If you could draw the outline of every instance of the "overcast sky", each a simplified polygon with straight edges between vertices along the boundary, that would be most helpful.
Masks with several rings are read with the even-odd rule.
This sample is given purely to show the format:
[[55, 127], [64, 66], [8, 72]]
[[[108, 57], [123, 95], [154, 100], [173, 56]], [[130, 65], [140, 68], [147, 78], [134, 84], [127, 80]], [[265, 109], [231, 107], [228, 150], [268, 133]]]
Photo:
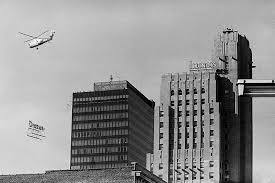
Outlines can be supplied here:
[[[231, 27], [248, 38], [253, 54], [253, 63], [257, 66], [254, 70], [253, 78], [264, 79], [275, 78], [275, 4], [271, 1], [198, 1], [192, 2], [188, 1], [118, 0], [114, 1], [102, 0], [95, 1], [87, 0], [78, 1], [68, 0], [31, 0], [25, 1], [1, 0], [0, 5], [0, 98], [0, 174], [41, 172], [54, 169], [69, 169], [70, 148], [71, 112], [70, 106], [72, 93], [76, 91], [87, 91], [92, 90], [93, 83], [99, 81], [109, 81], [111, 73], [115, 79], [128, 80], [138, 89], [149, 98], [155, 100], [158, 105], [161, 74], [187, 71], [186, 63], [191, 60], [198, 62], [207, 61], [211, 58], [214, 37], [225, 27]], [[275, 181], [274, 157], [275, 151], [274, 137], [275, 131], [275, 98], [258, 98], [253, 100], [254, 150], [254, 180], [258, 182]], [[47, 29], [54, 29], [56, 34], [52, 42], [42, 46], [38, 50], [28, 48], [24, 41], [28, 38], [18, 34], [19, 31], [33, 35], [37, 35]], [[26, 132], [29, 119], [42, 125], [46, 128], [46, 139], [42, 141], [36, 141], [27, 137]]]

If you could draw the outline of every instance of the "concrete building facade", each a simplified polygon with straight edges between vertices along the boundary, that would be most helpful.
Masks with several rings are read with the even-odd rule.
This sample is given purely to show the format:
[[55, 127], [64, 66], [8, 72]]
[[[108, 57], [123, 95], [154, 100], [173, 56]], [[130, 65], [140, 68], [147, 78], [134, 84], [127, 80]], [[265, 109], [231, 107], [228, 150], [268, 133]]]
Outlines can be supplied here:
[[252, 101], [250, 97], [238, 97], [237, 79], [248, 79], [252, 77], [252, 58], [248, 40], [237, 32], [230, 29], [226, 29], [214, 40], [214, 49], [211, 62], [203, 63], [190, 63], [189, 72], [173, 74], [166, 74], [162, 76], [160, 92], [160, 106], [155, 107], [154, 124], [154, 155], [147, 154], [147, 169], [151, 171], [169, 183], [184, 182], [219, 182], [248, 183], [252, 183]]
[[99, 82], [94, 84], [94, 91], [74, 93], [73, 96], [72, 121], [71, 148], [71, 156], [70, 169], [74, 170], [81, 169], [110, 168], [125, 166], [134, 161], [145, 167], [146, 161], [146, 153], [153, 152], [153, 123], [154, 102], [148, 99], [127, 81], [112, 81], [110, 82]]

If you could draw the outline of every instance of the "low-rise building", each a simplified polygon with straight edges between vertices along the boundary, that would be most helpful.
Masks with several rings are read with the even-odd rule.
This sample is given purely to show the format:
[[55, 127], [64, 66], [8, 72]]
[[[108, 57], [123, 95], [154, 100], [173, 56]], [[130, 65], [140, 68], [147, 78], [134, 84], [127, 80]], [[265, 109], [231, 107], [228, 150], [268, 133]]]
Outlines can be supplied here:
[[141, 166], [134, 162], [131, 165], [123, 167], [117, 168], [111, 168], [88, 170], [66, 170], [48, 171], [43, 174], [27, 174], [5, 175], [0, 175], [0, 183], [81, 183], [139, 183], [167, 183], [161, 179], [150, 172]]

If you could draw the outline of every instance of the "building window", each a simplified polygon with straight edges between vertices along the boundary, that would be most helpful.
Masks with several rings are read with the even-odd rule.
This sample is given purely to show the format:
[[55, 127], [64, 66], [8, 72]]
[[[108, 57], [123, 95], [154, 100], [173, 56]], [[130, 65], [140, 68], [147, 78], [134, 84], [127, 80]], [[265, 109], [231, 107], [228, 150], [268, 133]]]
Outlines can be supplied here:
[[229, 144], [225, 144], [224, 149], [226, 151], [230, 150], [229, 149]]
[[209, 172], [209, 179], [213, 179], [214, 177], [214, 172]]
[[202, 172], [200, 172], [200, 179], [204, 179], [204, 173]]
[[162, 150], [163, 148], [163, 144], [159, 144], [159, 150]]
[[192, 180], [195, 180], [196, 178], [196, 173], [192, 173]]
[[178, 91], [178, 95], [182, 95], [182, 90], [180, 88]]
[[210, 147], [213, 147], [214, 145], [214, 141], [210, 141]]
[[203, 169], [204, 167], [204, 162], [202, 158], [200, 158], [200, 168]]
[[229, 140], [229, 136], [226, 132], [225, 134], [225, 140], [228, 141]]
[[186, 116], [189, 116], [190, 115], [190, 111], [186, 111]]
[[159, 138], [162, 139], [163, 137], [163, 133], [160, 133]]
[[193, 149], [196, 149], [197, 147], [197, 143], [193, 143]]
[[189, 132], [186, 133], [186, 138], [189, 138]]
[[209, 167], [214, 167], [214, 161], [209, 161]]
[[181, 117], [182, 115], [182, 111], [178, 111], [178, 117]]
[[189, 127], [189, 121], [186, 121], [186, 127]]
[[164, 115], [164, 111], [160, 111], [160, 117], [163, 117]]
[[171, 106], [174, 106], [174, 101], [171, 101]]
[[192, 164], [192, 168], [195, 169], [196, 167], [196, 159], [193, 159]]
[[164, 125], [164, 123], [162, 122], [160, 122], [160, 127], [161, 129]]
[[195, 139], [197, 136], [197, 132], [195, 130], [193, 135]]
[[204, 110], [201, 110], [201, 115], [204, 115]]
[[205, 88], [202, 88], [201, 91], [201, 93], [205, 93]]
[[182, 138], [182, 134], [180, 133], [178, 133], [178, 139], [181, 139]]
[[198, 115], [197, 114], [197, 110], [194, 110], [194, 116]]
[[210, 130], [210, 136], [214, 136], [214, 130]]
[[178, 122], [178, 128], [181, 128], [182, 127], [182, 123], [180, 122]]
[[159, 163], [159, 168], [160, 170], [163, 169], [163, 163]]
[[187, 159], [185, 159], [185, 167], [183, 168], [187, 169], [188, 167], [188, 163], [187, 161], [186, 163]]
[[214, 112], [214, 108], [210, 108], [210, 114], [213, 114]]
[[197, 94], [197, 90], [198, 89], [194, 88], [194, 94]]
[[178, 102], [178, 106], [182, 106], [182, 100], [179, 100]]
[[186, 105], [190, 105], [190, 100], [186, 100]]
[[185, 173], [184, 176], [184, 180], [188, 180], [189, 179], [188, 176], [190, 175]]
[[194, 105], [197, 105], [197, 99], [194, 99]]
[[187, 143], [185, 143], [185, 149], [189, 149], [189, 144]]
[[193, 126], [196, 127], [197, 125], [197, 121], [193, 121]]
[[169, 174], [169, 178], [168, 182], [172, 182], [173, 180], [173, 174]]
[[171, 90], [171, 96], [175, 95], [174, 94], [174, 90]]
[[204, 104], [205, 104], [205, 99], [201, 99], [201, 103]]
[[214, 119], [210, 119], [210, 125], [213, 125], [214, 123]]
[[229, 166], [228, 161], [225, 160], [224, 166], [225, 170], [229, 170]]
[[186, 89], [186, 95], [190, 94], [190, 93], [189, 89]]
[[178, 149], [181, 149], [181, 144], [178, 144]]

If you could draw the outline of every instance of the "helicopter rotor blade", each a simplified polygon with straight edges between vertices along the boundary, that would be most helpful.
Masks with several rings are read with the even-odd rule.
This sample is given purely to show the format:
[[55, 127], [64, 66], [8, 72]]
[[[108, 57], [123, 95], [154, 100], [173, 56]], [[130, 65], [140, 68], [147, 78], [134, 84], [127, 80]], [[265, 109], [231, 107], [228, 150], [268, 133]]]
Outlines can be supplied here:
[[19, 31], [20, 34], [33, 38], [37, 38], [35, 37], [30, 35], [20, 32]]
[[49, 31], [48, 29], [47, 31], [45, 31], [39, 35], [34, 38], [37, 38]]

